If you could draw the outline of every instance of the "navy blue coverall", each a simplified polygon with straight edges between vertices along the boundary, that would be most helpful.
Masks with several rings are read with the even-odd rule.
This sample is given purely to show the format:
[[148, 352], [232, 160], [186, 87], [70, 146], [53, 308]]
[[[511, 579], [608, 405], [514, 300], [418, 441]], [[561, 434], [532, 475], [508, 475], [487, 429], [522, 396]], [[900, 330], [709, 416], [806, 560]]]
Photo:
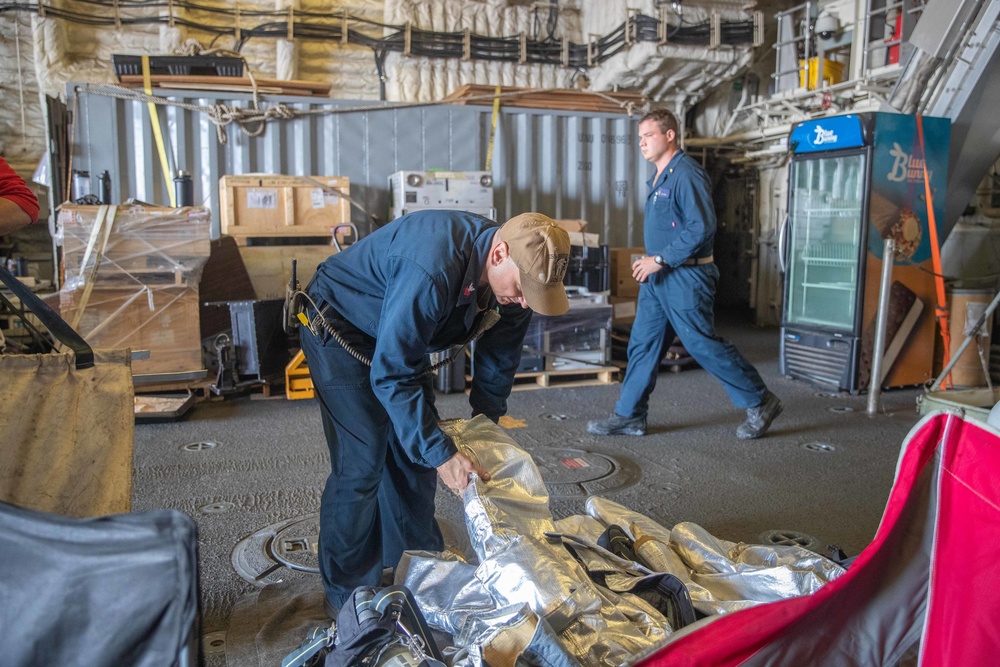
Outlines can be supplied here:
[[[357, 586], [377, 586], [383, 567], [395, 567], [404, 549], [442, 551], [443, 539], [433, 514], [438, 467], [457, 453], [454, 443], [439, 429], [427, 354], [466, 342], [477, 324], [477, 300], [491, 308], [499, 307], [491, 295], [481, 295], [480, 282], [499, 223], [461, 211], [418, 211], [397, 219], [322, 262], [306, 290], [317, 306], [354, 349], [371, 359], [370, 368], [346, 351], [322, 326], [315, 335], [301, 329], [302, 346], [319, 399], [332, 468], [321, 499], [319, 562], [327, 597], [339, 609]], [[470, 396], [473, 415], [484, 414], [496, 422], [504, 413], [532, 311], [514, 305], [501, 308], [502, 319], [482, 336], [475, 347], [474, 374]], [[316, 309], [310, 308], [306, 314], [312, 319]]]
[[712, 263], [690, 265], [690, 259], [706, 258], [713, 254], [716, 221], [708, 175], [698, 163], [682, 151], [677, 151], [658, 178], [655, 173], [646, 183], [649, 188], [644, 213], [644, 243], [648, 255], [661, 255], [667, 266], [649, 277], [640, 287], [636, 313], [628, 347], [628, 363], [615, 413], [627, 417], [645, 417], [648, 412], [648, 401], [657, 381], [660, 361], [675, 335], [679, 336], [685, 348], [702, 367], [721, 381], [733, 404], [742, 409], [762, 404], [767, 389], [756, 369], [746, 361], [733, 344], [717, 336], [714, 329], [714, 298], [719, 276], [718, 268]]

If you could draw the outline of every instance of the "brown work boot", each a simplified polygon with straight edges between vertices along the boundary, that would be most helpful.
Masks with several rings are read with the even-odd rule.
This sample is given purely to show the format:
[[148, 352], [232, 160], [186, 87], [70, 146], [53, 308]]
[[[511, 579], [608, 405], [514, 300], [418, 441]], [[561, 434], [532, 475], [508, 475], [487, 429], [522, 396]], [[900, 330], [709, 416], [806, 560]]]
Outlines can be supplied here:
[[737, 437], [741, 439], [757, 439], [766, 433], [774, 419], [779, 416], [783, 408], [782, 403], [773, 393], [768, 390], [762, 403], [756, 407], [748, 408], [746, 421], [737, 428]]

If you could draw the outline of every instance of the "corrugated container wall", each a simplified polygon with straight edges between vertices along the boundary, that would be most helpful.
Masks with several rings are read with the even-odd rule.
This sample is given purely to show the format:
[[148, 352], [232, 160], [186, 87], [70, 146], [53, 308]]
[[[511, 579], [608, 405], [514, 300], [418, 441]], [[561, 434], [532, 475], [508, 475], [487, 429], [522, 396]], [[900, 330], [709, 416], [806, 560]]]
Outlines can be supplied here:
[[[193, 107], [207, 108], [217, 104], [250, 109], [252, 96], [228, 92], [225, 97], [206, 97], [204, 91], [172, 91], [169, 100], [192, 107], [158, 106], [170, 171], [183, 170], [193, 175], [195, 203], [212, 209], [212, 237], [220, 235], [218, 185], [221, 175], [258, 173], [349, 177], [353, 220], [363, 236], [386, 221], [390, 207], [388, 177], [398, 170], [431, 170], [468, 171], [490, 169], [486, 162], [493, 127], [491, 107], [440, 105], [404, 107], [358, 102], [295, 97], [267, 96], [267, 107], [283, 104], [294, 111], [311, 113], [293, 120], [269, 122], [260, 137], [249, 136], [233, 125], [226, 128], [227, 144], [220, 144], [210, 115]], [[619, 114], [501, 108], [493, 141], [492, 168], [498, 217], [503, 220], [526, 210], [540, 211], [553, 218], [588, 219], [588, 231], [600, 233], [602, 243], [617, 246], [642, 245], [642, 211], [650, 166], [642, 158], [636, 144], [637, 118]], [[111, 175], [112, 204], [131, 198], [160, 205], [170, 205], [146, 103], [109, 96], [120, 90], [87, 84], [69, 84], [69, 109], [76, 109], [72, 143], [72, 170], [88, 172], [93, 183], [106, 170]]]

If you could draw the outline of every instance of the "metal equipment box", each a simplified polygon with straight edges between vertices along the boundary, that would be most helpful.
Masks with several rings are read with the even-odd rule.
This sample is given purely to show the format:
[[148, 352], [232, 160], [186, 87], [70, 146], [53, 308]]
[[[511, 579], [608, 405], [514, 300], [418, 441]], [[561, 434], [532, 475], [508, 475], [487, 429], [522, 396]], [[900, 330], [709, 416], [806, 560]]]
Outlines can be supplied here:
[[[544, 358], [544, 371], [575, 370], [592, 370], [604, 367], [610, 362], [612, 309], [606, 294], [593, 294], [581, 289], [568, 289], [570, 308], [563, 316], [549, 317], [534, 313], [525, 340], [525, 348], [523, 355], [535, 354]], [[528, 349], [528, 345], [536, 345], [540, 342], [540, 348]]]
[[280, 326], [283, 300], [278, 299], [268, 300], [238, 301], [229, 302], [234, 345], [236, 353], [237, 367], [240, 375], [253, 376], [262, 380], [282, 372], [288, 360], [286, 337]]
[[463, 210], [496, 220], [493, 193], [493, 178], [490, 171], [398, 171], [390, 176], [389, 181], [391, 196], [391, 210], [393, 219], [414, 211], [432, 209]]
[[283, 299], [210, 302], [204, 305], [229, 309], [231, 330], [214, 336], [209, 343], [213, 349], [205, 350], [216, 357], [217, 373], [216, 381], [212, 386], [212, 391], [218, 394], [234, 391], [251, 384], [269, 381], [283, 374], [289, 358], [287, 337], [281, 326]]
[[610, 257], [609, 246], [589, 247], [572, 245], [567, 269], [563, 283], [569, 286], [581, 286], [590, 292], [605, 292], [610, 290]]

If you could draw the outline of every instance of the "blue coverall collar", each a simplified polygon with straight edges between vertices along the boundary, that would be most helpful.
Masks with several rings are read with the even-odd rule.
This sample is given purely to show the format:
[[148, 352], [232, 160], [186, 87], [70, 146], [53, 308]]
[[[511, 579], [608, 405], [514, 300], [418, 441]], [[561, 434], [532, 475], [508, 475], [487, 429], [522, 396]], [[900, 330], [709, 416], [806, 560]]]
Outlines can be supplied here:
[[458, 305], [464, 305], [477, 300], [477, 292], [480, 288], [480, 281], [487, 261], [494, 237], [500, 227], [492, 227], [483, 231], [475, 241], [472, 255], [463, 278], [462, 288], [458, 301]]
[[684, 154], [683, 149], [678, 149], [661, 173], [658, 178], [655, 170], [647, 181], [647, 197], [651, 195], [666, 179], [672, 169]]

